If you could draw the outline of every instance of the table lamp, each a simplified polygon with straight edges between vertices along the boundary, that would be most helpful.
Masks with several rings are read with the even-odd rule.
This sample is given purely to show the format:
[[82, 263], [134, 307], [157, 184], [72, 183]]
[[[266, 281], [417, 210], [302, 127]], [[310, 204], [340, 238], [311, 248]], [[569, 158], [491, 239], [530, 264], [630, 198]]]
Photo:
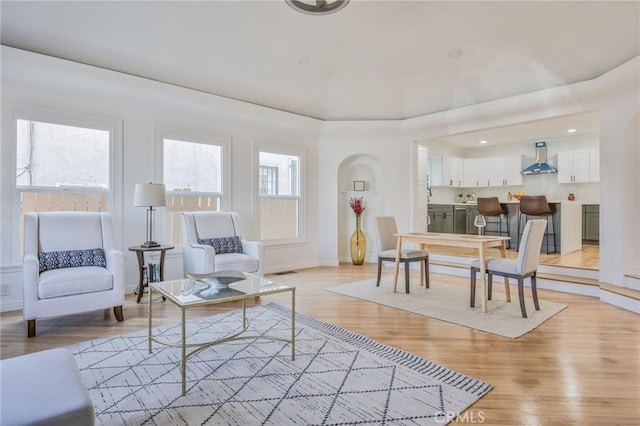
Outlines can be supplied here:
[[148, 207], [147, 214], [146, 236], [147, 240], [145, 243], [141, 244], [141, 247], [149, 248], [150, 247], [157, 247], [161, 245], [154, 240], [154, 226], [153, 222], [154, 212], [154, 207], [162, 207], [166, 206], [166, 192], [164, 184], [146, 183], [141, 184], [136, 184], [134, 196], [134, 207]]

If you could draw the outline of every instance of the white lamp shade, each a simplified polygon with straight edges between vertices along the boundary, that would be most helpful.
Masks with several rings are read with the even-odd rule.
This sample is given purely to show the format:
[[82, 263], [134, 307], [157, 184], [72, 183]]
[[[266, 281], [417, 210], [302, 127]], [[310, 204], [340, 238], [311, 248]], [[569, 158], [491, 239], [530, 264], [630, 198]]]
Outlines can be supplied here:
[[164, 184], [146, 183], [141, 184], [136, 184], [134, 196], [134, 207], [161, 207], [166, 206], [166, 192]]

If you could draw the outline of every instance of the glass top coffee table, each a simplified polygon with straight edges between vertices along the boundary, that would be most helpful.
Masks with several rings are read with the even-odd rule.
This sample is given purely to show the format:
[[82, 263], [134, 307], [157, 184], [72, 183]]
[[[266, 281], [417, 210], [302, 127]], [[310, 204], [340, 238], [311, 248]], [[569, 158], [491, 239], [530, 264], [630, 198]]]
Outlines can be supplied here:
[[[149, 283], [149, 322], [148, 327], [149, 353], [152, 353], [152, 345], [153, 341], [164, 345], [181, 348], [182, 354], [181, 363], [182, 385], [182, 394], [186, 395], [186, 363], [188, 358], [206, 348], [215, 345], [238, 339], [267, 339], [284, 341], [291, 344], [291, 358], [295, 361], [295, 287], [285, 285], [251, 274], [232, 271], [223, 271], [204, 275], [188, 274], [188, 278], [178, 280]], [[188, 343], [186, 337], [186, 309], [193, 307], [225, 303], [242, 299], [243, 304], [242, 313], [242, 323], [237, 330], [228, 335], [213, 341], [193, 343]], [[281, 337], [265, 335], [242, 336], [244, 332], [248, 330], [250, 322], [246, 315], [246, 300], [262, 296], [286, 292], [291, 292], [291, 339], [285, 339]], [[153, 336], [152, 328], [152, 292], [157, 292], [181, 309], [181, 342], [171, 342]], [[188, 352], [186, 348], [195, 348]]]

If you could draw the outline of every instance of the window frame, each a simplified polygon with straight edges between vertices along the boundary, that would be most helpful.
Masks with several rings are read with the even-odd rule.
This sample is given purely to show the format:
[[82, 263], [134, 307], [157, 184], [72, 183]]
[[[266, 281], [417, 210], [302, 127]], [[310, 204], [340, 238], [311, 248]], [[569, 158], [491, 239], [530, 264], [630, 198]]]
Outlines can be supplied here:
[[[112, 216], [114, 223], [114, 239], [117, 246], [122, 246], [123, 192], [123, 127], [122, 120], [118, 119], [62, 110], [52, 110], [45, 108], [3, 102], [2, 122], [3, 126], [2, 134], [3, 140], [10, 140], [11, 143], [2, 144], [2, 157], [12, 159], [3, 162], [2, 180], [10, 184], [2, 185], [1, 200], [10, 200], [11, 207], [8, 220], [3, 220], [0, 229], [2, 235], [0, 249], [3, 254], [0, 259], [1, 265], [17, 265], [22, 263], [20, 248], [21, 210], [20, 206], [21, 194], [25, 192], [93, 193], [107, 194], [107, 210]], [[47, 186], [17, 187], [17, 120], [25, 120], [100, 130], [109, 132], [109, 168], [108, 189], [81, 188]]]
[[[232, 141], [230, 136], [196, 133], [183, 130], [165, 128], [156, 125], [154, 130], [155, 136], [155, 181], [164, 183], [164, 140], [167, 139], [184, 142], [218, 146], [222, 149], [221, 162], [222, 171], [221, 176], [222, 179], [221, 192], [207, 192], [193, 191], [188, 193], [189, 196], [197, 197], [200, 196], [217, 196], [219, 199], [219, 207], [220, 211], [231, 210], [231, 155]], [[162, 225], [158, 227], [157, 232], [158, 238], [167, 241], [166, 229], [167, 223], [167, 211], [165, 207], [156, 212], [156, 217]], [[166, 195], [185, 195], [185, 192], [167, 190]]]
[[[303, 147], [278, 143], [262, 142], [253, 141], [253, 157], [254, 165], [253, 169], [254, 199], [254, 221], [257, 227], [257, 234], [265, 246], [278, 246], [297, 245], [306, 243], [307, 239], [307, 193], [306, 189], [307, 157], [306, 149]], [[259, 183], [260, 175], [260, 152], [264, 152], [291, 156], [295, 156], [299, 158], [298, 171], [298, 196], [282, 195], [260, 195]], [[298, 236], [295, 238], [271, 239], [262, 239], [262, 234], [260, 212], [260, 198], [287, 199], [294, 199], [298, 200]]]

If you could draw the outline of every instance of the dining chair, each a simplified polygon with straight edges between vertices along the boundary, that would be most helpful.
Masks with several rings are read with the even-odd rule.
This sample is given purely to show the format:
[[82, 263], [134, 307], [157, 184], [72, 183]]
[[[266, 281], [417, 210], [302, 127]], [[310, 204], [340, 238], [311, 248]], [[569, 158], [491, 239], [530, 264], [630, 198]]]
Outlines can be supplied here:
[[[540, 311], [537, 293], [537, 271], [541, 246], [547, 223], [546, 219], [535, 219], [527, 222], [522, 235], [517, 259], [499, 258], [486, 258], [486, 267], [488, 291], [488, 299], [491, 300], [492, 286], [492, 279], [493, 275], [506, 277], [505, 286], [505, 291], [507, 295], [507, 301], [510, 301], [508, 278], [514, 278], [518, 280], [518, 289], [520, 305], [523, 318], [527, 318], [524, 296], [524, 278], [531, 278], [531, 288], [535, 309]], [[470, 275], [470, 306], [475, 307], [476, 275], [480, 270], [480, 259], [471, 262]]]
[[[397, 225], [394, 217], [389, 216], [374, 217], [374, 222], [378, 254], [378, 265], [376, 286], [380, 285], [382, 265], [383, 261], [395, 262], [397, 251], [397, 237], [393, 234], [397, 234]], [[416, 249], [403, 249], [400, 256], [400, 262], [404, 263], [406, 293], [410, 293], [410, 262], [421, 262], [420, 275], [420, 285], [425, 284], [426, 288], [429, 288], [429, 255], [428, 251]]]

